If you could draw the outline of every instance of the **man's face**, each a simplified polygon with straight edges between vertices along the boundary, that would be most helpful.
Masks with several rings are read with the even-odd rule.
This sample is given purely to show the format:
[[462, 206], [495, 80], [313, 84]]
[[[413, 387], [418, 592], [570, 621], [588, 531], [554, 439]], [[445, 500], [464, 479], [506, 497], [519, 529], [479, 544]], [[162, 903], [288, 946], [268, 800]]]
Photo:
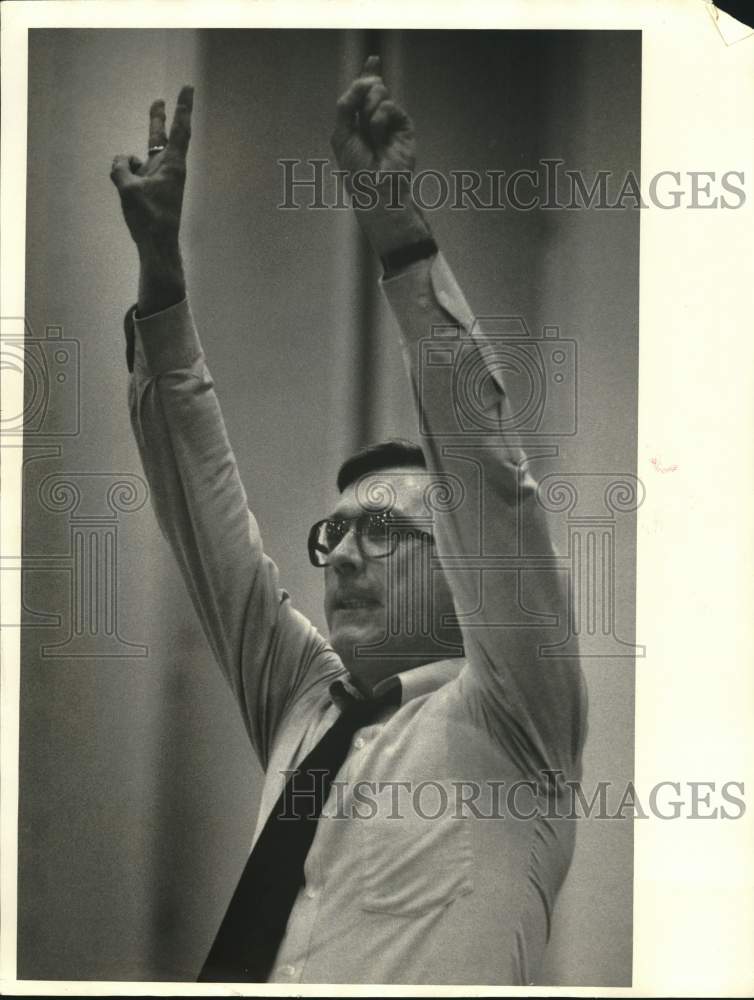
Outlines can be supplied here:
[[444, 648], [436, 641], [439, 633], [445, 642], [461, 643], [459, 630], [439, 627], [443, 616], [454, 612], [451, 593], [443, 574], [437, 567], [435, 546], [425, 533], [433, 529], [423, 497], [428, 485], [427, 472], [419, 468], [378, 469], [344, 490], [333, 513], [334, 517], [353, 518], [385, 507], [370, 506], [368, 498], [384, 498], [384, 484], [388, 482], [395, 499], [389, 509], [392, 518], [416, 528], [408, 537], [401, 537], [394, 551], [383, 559], [363, 554], [352, 526], [331, 552], [325, 570], [325, 613], [332, 645], [356, 681], [367, 691], [380, 680], [399, 671], [454, 654], [450, 647]]

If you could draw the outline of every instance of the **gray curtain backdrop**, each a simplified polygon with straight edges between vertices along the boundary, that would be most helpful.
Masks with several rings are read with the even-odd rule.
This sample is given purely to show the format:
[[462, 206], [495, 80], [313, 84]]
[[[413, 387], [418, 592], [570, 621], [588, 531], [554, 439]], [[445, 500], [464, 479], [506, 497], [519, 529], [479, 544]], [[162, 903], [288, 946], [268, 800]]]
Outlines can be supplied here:
[[[146, 496], [127, 414], [122, 315], [136, 297], [137, 262], [108, 173], [115, 152], [144, 152], [149, 101], [164, 95], [170, 113], [182, 82], [197, 86], [183, 235], [190, 297], [246, 487], [269, 551], [296, 605], [322, 628], [321, 579], [305, 558], [306, 529], [333, 504], [336, 466], [356, 445], [388, 435], [417, 436], [393, 321], [378, 296], [378, 271], [348, 210], [282, 211], [282, 158], [328, 158], [334, 103], [370, 50], [381, 50], [386, 79], [418, 125], [420, 168], [510, 171], [553, 156], [590, 177], [599, 169], [639, 174], [641, 41], [639, 32], [437, 32], [34, 30], [30, 32], [27, 220], [27, 319], [49, 377], [49, 409], [28, 425], [25, 454], [18, 943], [18, 976], [32, 979], [193, 980], [246, 859], [261, 781], [235, 705], [213, 662]], [[579, 434], [566, 440], [550, 468], [573, 473], [633, 473], [636, 468], [639, 224], [638, 211], [452, 211], [448, 207], [428, 215], [453, 270], [478, 315], [522, 315], [533, 332], [551, 324], [578, 343]], [[560, 897], [543, 983], [614, 986], [630, 984], [632, 943], [632, 820], [582, 822], [573, 867]], [[583, 783], [628, 781], [633, 773], [634, 670], [631, 656], [587, 659], [591, 717]], [[634, 528], [631, 514], [616, 519], [616, 635], [634, 641]]]

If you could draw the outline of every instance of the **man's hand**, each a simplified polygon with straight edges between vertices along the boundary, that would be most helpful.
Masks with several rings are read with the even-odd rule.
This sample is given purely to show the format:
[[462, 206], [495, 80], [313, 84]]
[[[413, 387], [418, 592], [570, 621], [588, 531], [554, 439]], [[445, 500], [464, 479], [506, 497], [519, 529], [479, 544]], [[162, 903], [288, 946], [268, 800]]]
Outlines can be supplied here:
[[165, 132], [165, 104], [163, 100], [154, 101], [150, 109], [148, 151], [146, 163], [135, 156], [118, 155], [114, 158], [110, 176], [120, 195], [123, 214], [133, 239], [139, 247], [152, 241], [162, 243], [177, 242], [186, 173], [186, 154], [188, 149], [193, 101], [193, 87], [184, 86], [179, 95], [169, 139]]
[[[357, 218], [377, 253], [381, 255], [427, 238], [432, 234], [410, 195], [410, 177], [415, 165], [416, 151], [413, 125], [407, 113], [392, 100], [381, 77], [379, 57], [369, 55], [359, 76], [337, 102], [336, 123], [331, 139], [331, 144], [340, 168], [348, 172]], [[355, 175], [369, 173], [366, 197], [359, 196]]]
[[159, 311], [185, 298], [185, 286], [178, 241], [186, 173], [186, 159], [191, 131], [191, 116], [193, 104], [193, 87], [185, 86], [180, 90], [169, 137], [165, 133], [165, 105], [163, 100], [155, 101], [150, 108], [148, 154], [145, 162], [134, 155], [119, 155], [114, 158], [110, 176], [120, 195], [122, 211], [130, 233], [137, 246], [141, 263], [138, 311], [143, 316]]
[[415, 163], [415, 144], [413, 124], [406, 112], [393, 102], [380, 75], [380, 58], [369, 55], [359, 76], [337, 102], [336, 125], [331, 142], [341, 169], [354, 173], [361, 171], [413, 171]]

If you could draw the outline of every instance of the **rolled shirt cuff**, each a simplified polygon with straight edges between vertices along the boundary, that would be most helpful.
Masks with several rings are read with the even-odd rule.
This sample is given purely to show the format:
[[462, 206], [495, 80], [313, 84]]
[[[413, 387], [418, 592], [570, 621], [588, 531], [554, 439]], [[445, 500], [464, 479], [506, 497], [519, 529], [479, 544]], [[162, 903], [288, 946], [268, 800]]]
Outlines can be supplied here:
[[126, 313], [125, 324], [129, 370], [139, 377], [152, 377], [169, 371], [190, 368], [203, 353], [188, 300], [184, 300], [166, 309], [143, 318], [138, 317], [135, 305]]

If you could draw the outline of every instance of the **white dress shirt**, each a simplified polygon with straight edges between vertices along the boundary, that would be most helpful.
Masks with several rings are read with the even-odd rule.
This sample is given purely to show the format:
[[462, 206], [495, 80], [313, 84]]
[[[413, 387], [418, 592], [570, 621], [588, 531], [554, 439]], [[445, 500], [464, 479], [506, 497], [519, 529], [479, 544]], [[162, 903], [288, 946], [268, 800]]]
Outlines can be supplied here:
[[[320, 821], [271, 980], [279, 983], [522, 984], [534, 982], [546, 943], [554, 902], [573, 854], [575, 823], [541, 808], [554, 771], [561, 780], [578, 781], [586, 724], [585, 688], [577, 659], [539, 656], [540, 646], [553, 644], [552, 615], [564, 615], [566, 580], [560, 571], [545, 568], [520, 571], [493, 558], [513, 556], [524, 526], [527, 550], [544, 557], [554, 552], [524, 452], [499, 431], [460, 435], [452, 433], [453, 404], [443, 372], [427, 367], [460, 347], [429, 340], [433, 327], [458, 327], [447, 335], [486, 364], [473, 332], [473, 317], [441, 253], [415, 264], [381, 283], [400, 328], [423, 434], [421, 439], [430, 471], [461, 484], [463, 503], [434, 512], [437, 547], [463, 620], [465, 659], [445, 660], [401, 672], [402, 703], [357, 733]], [[236, 696], [249, 736], [266, 772], [257, 836], [288, 776], [338, 716], [329, 686], [348, 677], [339, 658], [310, 622], [291, 606], [250, 511], [187, 301], [135, 322], [135, 355], [129, 393], [132, 422], [160, 526], [171, 545], [217, 661]], [[518, 819], [500, 804], [505, 791], [518, 782]], [[496, 375], [498, 389], [486, 404], [491, 414], [504, 412], [505, 389]], [[505, 626], [519, 597], [532, 624]], [[490, 569], [479, 569], [481, 557], [491, 559]]]

